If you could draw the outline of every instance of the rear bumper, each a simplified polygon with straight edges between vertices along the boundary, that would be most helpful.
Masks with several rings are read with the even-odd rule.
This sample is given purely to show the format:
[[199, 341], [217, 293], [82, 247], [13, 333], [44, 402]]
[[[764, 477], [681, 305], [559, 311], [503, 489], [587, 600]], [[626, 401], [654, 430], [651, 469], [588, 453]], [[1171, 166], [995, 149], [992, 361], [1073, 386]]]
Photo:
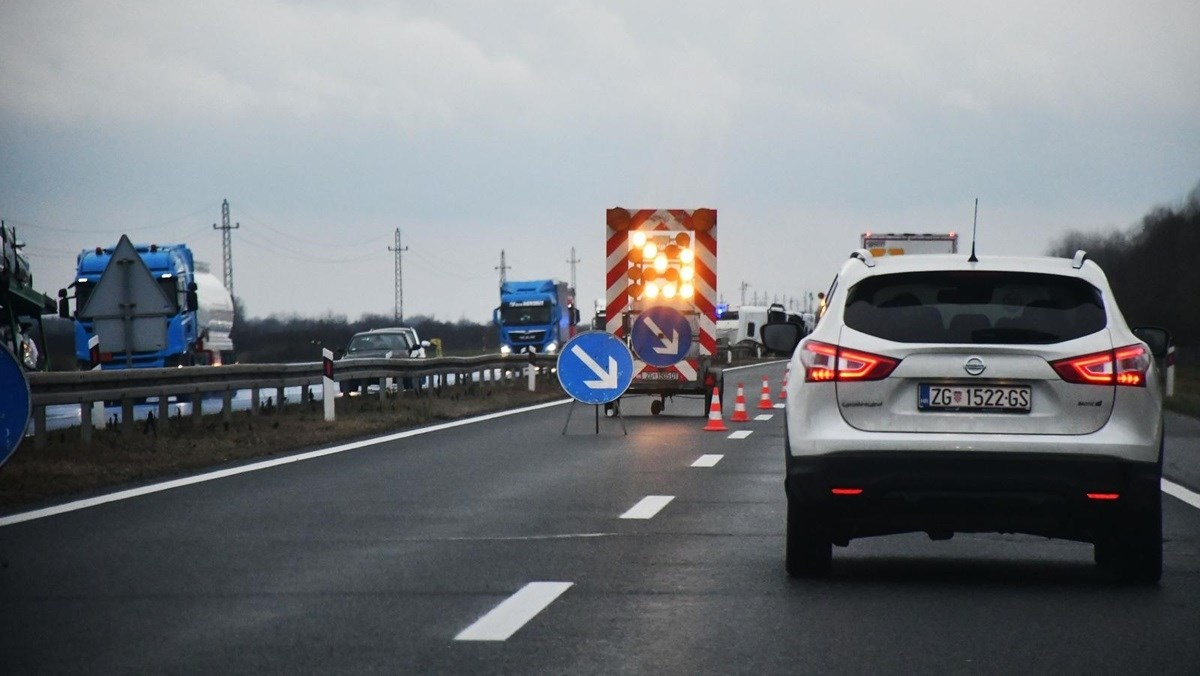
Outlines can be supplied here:
[[[853, 538], [909, 532], [926, 532], [945, 535], [956, 532], [1013, 532], [1092, 542], [1160, 505], [1161, 465], [1102, 457], [1051, 454], [911, 452], [854, 452], [815, 457], [788, 457], [786, 487], [789, 499], [798, 505], [803, 514], [821, 524], [835, 543], [844, 544]], [[1117, 499], [1100, 500], [1087, 497], [1089, 493], [1117, 494]], [[862, 489], [860, 494], [834, 495], [834, 488]]]

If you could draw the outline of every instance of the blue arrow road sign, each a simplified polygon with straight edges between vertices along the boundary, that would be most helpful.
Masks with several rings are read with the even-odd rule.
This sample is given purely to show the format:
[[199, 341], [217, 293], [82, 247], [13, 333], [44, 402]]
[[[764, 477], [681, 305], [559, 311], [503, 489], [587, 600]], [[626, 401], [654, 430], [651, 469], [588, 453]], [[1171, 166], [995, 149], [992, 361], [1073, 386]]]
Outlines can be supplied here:
[[589, 331], [577, 335], [563, 347], [557, 362], [557, 372], [560, 383], [566, 392], [581, 403], [597, 405], [613, 401], [620, 397], [630, 385], [634, 374], [633, 358], [629, 350], [621, 340], [611, 334], [601, 331]]
[[0, 345], [0, 466], [15, 452], [28, 426], [31, 413], [31, 398], [28, 383], [21, 365], [6, 345]]
[[690, 325], [682, 313], [670, 307], [662, 306], [654, 306], [643, 311], [634, 322], [631, 331], [631, 342], [634, 350], [640, 359], [650, 366], [665, 367], [679, 362], [687, 355], [691, 346], [692, 334]]

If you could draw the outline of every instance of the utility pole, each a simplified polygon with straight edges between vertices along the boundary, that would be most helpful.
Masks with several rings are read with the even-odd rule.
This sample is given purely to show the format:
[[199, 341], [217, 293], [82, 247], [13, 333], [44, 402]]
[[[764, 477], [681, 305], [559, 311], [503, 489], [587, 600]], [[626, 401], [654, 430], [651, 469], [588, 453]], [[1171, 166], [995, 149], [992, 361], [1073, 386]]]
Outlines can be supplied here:
[[570, 257], [567, 262], [571, 265], [571, 288], [572, 292], [576, 292], [576, 264], [582, 261], [576, 258], [576, 252], [574, 247], [572, 247]]
[[503, 285], [506, 281], [507, 278], [506, 271], [512, 267], [506, 265], [505, 252], [502, 248], [500, 259], [500, 265], [494, 268], [500, 272], [500, 285]]
[[407, 246], [401, 246], [401, 233], [399, 228], [395, 229], [395, 246], [387, 249], [395, 253], [395, 258], [394, 321], [398, 324], [402, 323], [404, 315], [403, 308], [402, 258], [402, 253], [408, 250]]
[[222, 204], [222, 226], [217, 226], [214, 222], [213, 226], [214, 230], [221, 230], [223, 234], [223, 263], [224, 285], [230, 296], [234, 296], [231, 236], [231, 230], [240, 228], [240, 222], [231, 226], [230, 221], [230, 210], [227, 198]]
[[750, 284], [743, 281], [740, 285], [741, 299], [741, 305], [746, 305], [746, 292], [750, 285]]

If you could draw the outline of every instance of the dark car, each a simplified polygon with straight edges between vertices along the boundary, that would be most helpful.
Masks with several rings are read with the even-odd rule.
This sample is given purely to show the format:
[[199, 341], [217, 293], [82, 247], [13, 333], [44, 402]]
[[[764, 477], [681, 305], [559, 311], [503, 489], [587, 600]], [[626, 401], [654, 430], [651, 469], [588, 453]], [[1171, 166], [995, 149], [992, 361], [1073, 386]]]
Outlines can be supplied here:
[[[424, 356], [421, 344], [414, 345], [410, 338], [409, 330], [402, 328], [385, 328], [361, 332], [353, 335], [339, 361], [358, 359], [402, 359], [419, 358]], [[340, 389], [344, 394], [360, 390], [368, 381], [352, 379], [339, 381]], [[403, 383], [406, 388], [411, 387], [411, 379], [406, 378]]]

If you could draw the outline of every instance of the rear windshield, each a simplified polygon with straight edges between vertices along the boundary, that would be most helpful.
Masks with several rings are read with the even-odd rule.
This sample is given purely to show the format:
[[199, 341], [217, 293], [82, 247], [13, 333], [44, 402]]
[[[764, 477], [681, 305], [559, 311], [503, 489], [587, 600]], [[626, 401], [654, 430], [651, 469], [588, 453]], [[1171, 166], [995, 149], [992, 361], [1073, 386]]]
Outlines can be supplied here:
[[980, 271], [938, 271], [883, 275], [866, 279], [850, 289], [844, 316], [846, 326], [871, 335], [898, 342], [997, 344], [1045, 344], [1065, 341], [1094, 333], [1106, 327], [1106, 317], [1099, 290], [1081, 279], [1047, 274]]

